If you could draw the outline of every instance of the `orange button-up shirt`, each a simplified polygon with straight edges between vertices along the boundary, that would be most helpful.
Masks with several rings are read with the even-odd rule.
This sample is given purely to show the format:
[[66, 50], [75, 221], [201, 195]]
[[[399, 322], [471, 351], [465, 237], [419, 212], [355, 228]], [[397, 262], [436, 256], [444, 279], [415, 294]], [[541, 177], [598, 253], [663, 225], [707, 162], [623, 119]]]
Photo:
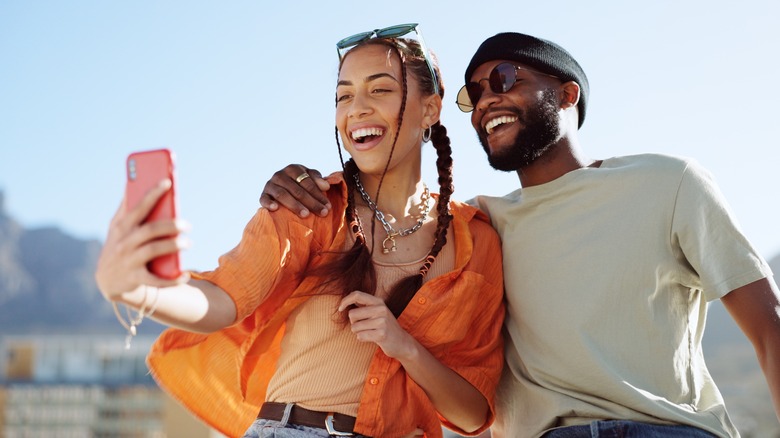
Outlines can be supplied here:
[[[307, 267], [318, 262], [322, 251], [342, 249], [350, 228], [345, 224], [346, 186], [337, 179], [331, 179], [332, 187], [328, 194], [334, 212], [324, 218], [313, 215], [305, 219], [283, 209], [274, 213], [261, 208], [247, 226], [239, 246], [221, 257], [217, 270], [193, 276], [213, 282], [231, 296], [237, 308], [237, 324], [210, 334], [197, 334], [175, 329], [166, 330], [155, 344], [146, 360], [158, 384], [206, 423], [228, 436], [242, 436], [256, 417], [264, 400], [268, 382], [275, 371], [286, 319], [294, 309], [309, 298], [318, 285], [317, 278], [307, 277]], [[501, 329], [504, 317], [502, 263], [499, 239], [483, 213], [465, 204], [451, 202], [453, 218], [448, 235], [450, 245], [455, 244], [455, 270], [428, 281], [420, 288], [398, 319], [399, 324], [443, 363], [468, 381], [484, 395], [490, 406], [488, 418], [477, 434], [489, 427], [494, 417], [493, 399], [503, 364], [503, 344]], [[439, 415], [425, 393], [405, 372], [399, 362], [377, 349], [367, 373], [354, 430], [360, 434], [376, 437], [404, 436], [419, 427], [430, 437], [442, 437], [441, 425], [459, 430]]]

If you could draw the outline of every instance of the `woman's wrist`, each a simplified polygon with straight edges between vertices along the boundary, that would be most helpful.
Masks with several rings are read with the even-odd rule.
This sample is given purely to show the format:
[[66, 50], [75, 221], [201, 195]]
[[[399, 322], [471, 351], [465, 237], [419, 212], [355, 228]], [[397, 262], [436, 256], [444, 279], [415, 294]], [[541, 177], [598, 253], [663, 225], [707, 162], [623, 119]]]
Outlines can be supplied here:
[[127, 319], [123, 316], [116, 301], [111, 301], [115, 315], [120, 323], [128, 332], [125, 341], [125, 349], [129, 349], [133, 338], [137, 335], [137, 328], [143, 321], [145, 317], [150, 317], [156, 310], [159, 300], [160, 290], [155, 287], [151, 287], [143, 285], [133, 293], [141, 290], [143, 294], [139, 305], [134, 316], [130, 309], [131, 305], [123, 302]]
[[149, 290], [150, 288], [145, 285], [139, 285], [136, 289], [118, 294], [112, 298], [109, 298], [110, 301], [123, 304], [135, 310], [140, 310], [148, 304], [150, 297]]
[[422, 350], [424, 348], [410, 333], [406, 333], [407, 338], [403, 345], [402, 352], [396, 359], [404, 365], [409, 365], [418, 363], [422, 355]]

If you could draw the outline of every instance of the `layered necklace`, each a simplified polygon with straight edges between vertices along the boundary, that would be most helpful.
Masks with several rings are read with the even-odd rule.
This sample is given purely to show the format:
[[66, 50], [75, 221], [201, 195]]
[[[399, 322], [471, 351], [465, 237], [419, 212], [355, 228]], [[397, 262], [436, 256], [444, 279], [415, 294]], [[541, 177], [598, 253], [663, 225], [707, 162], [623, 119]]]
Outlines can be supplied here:
[[418, 221], [412, 227], [399, 230], [395, 230], [387, 221], [383, 212], [379, 210], [376, 204], [370, 197], [362, 185], [358, 174], [354, 174], [354, 178], [356, 186], [362, 197], [374, 214], [376, 218], [382, 225], [386, 233], [386, 237], [382, 242], [382, 252], [386, 254], [397, 251], [397, 247], [395, 237], [400, 237], [407, 236], [419, 230], [422, 226], [432, 207], [430, 192], [427, 186], [423, 183], [424, 190], [421, 196], [421, 202], [418, 207], [420, 210]]

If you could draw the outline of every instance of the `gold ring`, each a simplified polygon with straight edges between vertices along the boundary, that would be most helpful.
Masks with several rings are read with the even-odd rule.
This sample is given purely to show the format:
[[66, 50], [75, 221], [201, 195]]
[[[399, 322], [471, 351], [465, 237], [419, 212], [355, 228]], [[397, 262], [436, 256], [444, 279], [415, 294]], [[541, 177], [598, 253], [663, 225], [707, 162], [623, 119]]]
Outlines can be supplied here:
[[304, 172], [295, 179], [297, 183], [301, 184], [300, 183], [307, 178], [311, 177], [310, 176], [308, 173]]

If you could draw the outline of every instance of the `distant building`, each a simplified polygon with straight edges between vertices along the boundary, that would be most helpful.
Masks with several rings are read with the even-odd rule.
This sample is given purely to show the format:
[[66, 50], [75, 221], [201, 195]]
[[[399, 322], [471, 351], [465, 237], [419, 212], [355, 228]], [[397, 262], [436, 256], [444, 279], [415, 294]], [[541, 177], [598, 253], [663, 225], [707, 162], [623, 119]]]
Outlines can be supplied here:
[[146, 369], [145, 356], [154, 338], [136, 338], [129, 349], [125, 349], [124, 339], [118, 336], [79, 336], [37, 335], [33, 336], [0, 336], [0, 436], [7, 438], [26, 437], [138, 437], [151, 438], [176, 437], [213, 438], [222, 436], [201, 423], [158, 388]]

